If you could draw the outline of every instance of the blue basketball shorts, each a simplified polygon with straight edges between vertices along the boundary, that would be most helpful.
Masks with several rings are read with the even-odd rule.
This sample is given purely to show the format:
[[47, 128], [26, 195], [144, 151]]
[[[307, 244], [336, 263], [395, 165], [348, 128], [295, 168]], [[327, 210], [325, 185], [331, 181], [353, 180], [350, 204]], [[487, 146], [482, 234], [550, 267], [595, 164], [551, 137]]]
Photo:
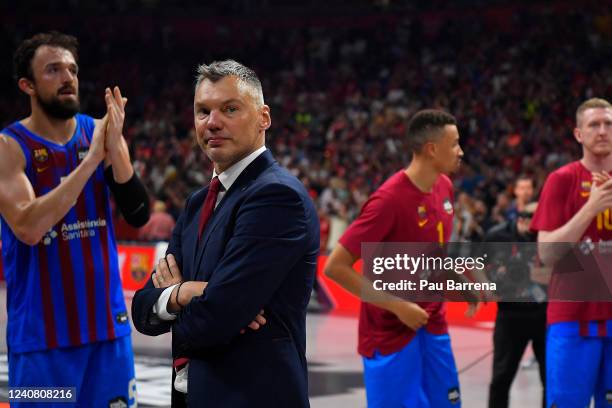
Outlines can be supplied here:
[[364, 369], [364, 377], [368, 407], [373, 408], [459, 408], [461, 403], [458, 376], [449, 335], [432, 335], [422, 328], [417, 331], [415, 337], [404, 348], [397, 352], [389, 355], [382, 355], [376, 352], [372, 358], [363, 357]]
[[596, 336], [597, 330], [588, 330], [594, 335], [580, 336], [577, 322], [565, 322], [550, 325], [547, 334], [547, 348], [546, 352], [547, 406], [559, 408], [577, 408], [588, 407], [593, 397], [597, 408], [612, 407], [612, 336], [600, 337]]
[[133, 355], [130, 335], [107, 341], [102, 341], [74, 347], [22, 353], [9, 353], [9, 387], [75, 387], [77, 403], [26, 403], [12, 402], [10, 407], [33, 407], [50, 408], [55, 406], [63, 408], [72, 407], [136, 407], [136, 386]]

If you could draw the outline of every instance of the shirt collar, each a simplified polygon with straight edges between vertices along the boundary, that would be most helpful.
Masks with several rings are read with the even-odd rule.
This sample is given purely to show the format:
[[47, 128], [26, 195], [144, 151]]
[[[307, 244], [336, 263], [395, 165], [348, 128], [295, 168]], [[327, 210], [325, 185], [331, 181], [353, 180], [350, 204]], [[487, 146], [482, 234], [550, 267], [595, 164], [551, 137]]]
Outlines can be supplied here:
[[226, 191], [230, 189], [233, 184], [248, 165], [252, 163], [259, 155], [263, 153], [266, 149], [265, 145], [264, 145], [247, 156], [234, 164], [223, 172], [219, 174], [213, 168], [213, 173], [212, 178], [218, 176], [222, 186]]

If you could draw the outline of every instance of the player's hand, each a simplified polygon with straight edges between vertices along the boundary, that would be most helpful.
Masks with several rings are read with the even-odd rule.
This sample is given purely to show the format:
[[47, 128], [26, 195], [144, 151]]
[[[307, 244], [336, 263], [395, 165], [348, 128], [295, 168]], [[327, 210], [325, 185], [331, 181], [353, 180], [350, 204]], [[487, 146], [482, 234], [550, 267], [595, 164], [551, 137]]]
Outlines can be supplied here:
[[[474, 290], [467, 290], [462, 292], [465, 299], [468, 304], [468, 308], [465, 313], [465, 317], [471, 318], [475, 316], [480, 309], [482, 305], [482, 300], [485, 295], [483, 292]], [[493, 292], [492, 294], [486, 294], [486, 296], [496, 296]]]
[[123, 138], [122, 133], [125, 117], [125, 106], [127, 102], [127, 98], [122, 97], [119, 87], [115, 86], [111, 92], [110, 88], [105, 88], [105, 99], [107, 110], [107, 114], [109, 118], [107, 135], [106, 140], [106, 150], [109, 151], [119, 148], [125, 142]]
[[531, 281], [543, 285], [549, 285], [552, 273], [552, 267], [532, 267], [530, 271], [530, 277]]
[[[482, 290], [477, 292], [475, 291], [469, 291], [469, 293], [464, 293], [466, 300], [470, 305], [475, 303], [482, 302], [486, 305], [489, 302], [496, 302], [500, 299], [496, 292], [497, 291], [490, 290]], [[481, 283], [491, 283], [488, 279]], [[477, 309], [481, 308], [479, 305]], [[467, 311], [466, 314], [467, 317]]]
[[96, 164], [100, 163], [105, 157], [106, 154], [105, 149], [105, 142], [107, 130], [108, 121], [109, 121], [108, 115], [105, 115], [98, 123], [95, 127], [91, 142], [87, 156], [91, 158]]
[[603, 172], [592, 172], [592, 178], [593, 184], [597, 185], [595, 186], [600, 186], [612, 177], [606, 172], [601, 171]]
[[[266, 323], [266, 320], [263, 315], [265, 310], [261, 310], [257, 316], [255, 318], [248, 326], [248, 328], [250, 328], [253, 330], [257, 330]], [[239, 334], [244, 334], [246, 331], [246, 329], [242, 329]]]
[[428, 323], [429, 314], [425, 310], [415, 303], [404, 301], [397, 301], [394, 307], [393, 313], [397, 316], [400, 321], [410, 328], [415, 331]]
[[165, 288], [176, 284], [182, 282], [182, 275], [174, 257], [172, 254], [168, 254], [165, 258], [160, 259], [155, 271], [152, 275], [152, 282], [156, 288]]
[[612, 178], [608, 177], [605, 181], [602, 182], [598, 180], [602, 180], [606, 177], [602, 175], [597, 177], [598, 181], [592, 184], [590, 193], [589, 198], [586, 205], [590, 206], [595, 214], [599, 214], [607, 209], [612, 207]]

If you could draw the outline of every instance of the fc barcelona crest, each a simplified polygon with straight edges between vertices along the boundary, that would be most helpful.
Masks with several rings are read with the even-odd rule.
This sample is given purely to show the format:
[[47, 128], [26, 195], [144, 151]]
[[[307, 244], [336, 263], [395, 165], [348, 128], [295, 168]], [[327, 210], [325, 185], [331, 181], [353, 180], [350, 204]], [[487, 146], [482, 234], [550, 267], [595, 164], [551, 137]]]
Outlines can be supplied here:
[[427, 213], [426, 206], [424, 205], [420, 205], [417, 210], [418, 214], [418, 215], [421, 220], [426, 218], [427, 217]]
[[443, 203], [443, 208], [448, 214], [452, 214], [453, 212], [453, 206], [449, 199], [447, 198], [446, 198]]
[[42, 163], [47, 161], [48, 159], [48, 152], [46, 148], [40, 148], [38, 149], [34, 149], [33, 153], [34, 159], [38, 162]]
[[580, 185], [580, 196], [585, 198], [588, 197], [589, 197], [592, 183], [589, 181], [582, 181]]
[[426, 225], [428, 221], [427, 216], [427, 210], [425, 205], [421, 205], [417, 207], [417, 211], [419, 218], [418, 225], [421, 229], [422, 228]]
[[83, 160], [86, 157], [89, 150], [89, 147], [80, 147], [77, 152], [79, 162]]

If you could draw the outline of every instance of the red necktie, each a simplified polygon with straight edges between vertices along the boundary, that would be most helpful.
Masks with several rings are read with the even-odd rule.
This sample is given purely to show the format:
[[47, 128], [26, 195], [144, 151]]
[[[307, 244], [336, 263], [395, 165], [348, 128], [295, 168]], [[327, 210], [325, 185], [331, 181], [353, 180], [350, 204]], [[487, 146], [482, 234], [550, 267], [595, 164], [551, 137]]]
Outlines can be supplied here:
[[199, 223], [199, 231], [198, 238], [201, 238], [202, 233], [207, 223], [212, 216], [220, 189], [221, 185], [219, 179], [216, 175], [212, 180], [209, 186], [209, 189], [202, 208]]
[[[187, 358], [178, 358], [173, 360], [173, 366], [177, 372], [178, 371], [181, 370], [189, 361], [189, 359]], [[173, 387], [174, 389], [174, 384]]]
[[[221, 185], [219, 179], [216, 175], [210, 183], [208, 192], [202, 207], [199, 223], [199, 230], [198, 239], [201, 238], [202, 233], [213, 213]], [[177, 371], [183, 368], [190, 360], [186, 358], [178, 358], [173, 361], [173, 366]]]

